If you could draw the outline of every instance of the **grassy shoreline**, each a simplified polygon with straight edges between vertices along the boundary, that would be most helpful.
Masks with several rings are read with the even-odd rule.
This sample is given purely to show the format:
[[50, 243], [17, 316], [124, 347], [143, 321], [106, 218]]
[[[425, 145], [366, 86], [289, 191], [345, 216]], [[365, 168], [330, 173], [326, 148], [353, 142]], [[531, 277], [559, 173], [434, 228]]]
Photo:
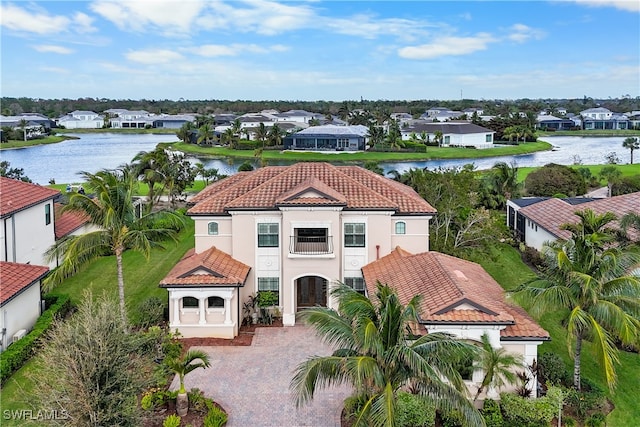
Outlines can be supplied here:
[[80, 139], [77, 137], [65, 135], [56, 135], [54, 136], [49, 136], [44, 138], [24, 141], [16, 140], [10, 140], [9, 142], [0, 144], [0, 151], [4, 150], [13, 149], [25, 148], [37, 146], [42, 145], [58, 143], [67, 140], [76, 139]]
[[565, 131], [556, 131], [552, 132], [544, 131], [537, 131], [538, 136], [542, 137], [549, 136], [585, 136], [598, 137], [621, 136], [640, 136], [640, 130], [587, 130]]

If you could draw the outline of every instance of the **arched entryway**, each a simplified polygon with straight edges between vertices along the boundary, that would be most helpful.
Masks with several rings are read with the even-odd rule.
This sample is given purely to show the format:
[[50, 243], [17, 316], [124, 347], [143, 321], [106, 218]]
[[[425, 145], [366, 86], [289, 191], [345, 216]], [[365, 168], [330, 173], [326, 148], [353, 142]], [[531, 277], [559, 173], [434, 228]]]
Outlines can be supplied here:
[[296, 295], [297, 309], [300, 309], [319, 306], [323, 307], [327, 307], [327, 295], [328, 281], [322, 277], [316, 276], [306, 276], [296, 279]]

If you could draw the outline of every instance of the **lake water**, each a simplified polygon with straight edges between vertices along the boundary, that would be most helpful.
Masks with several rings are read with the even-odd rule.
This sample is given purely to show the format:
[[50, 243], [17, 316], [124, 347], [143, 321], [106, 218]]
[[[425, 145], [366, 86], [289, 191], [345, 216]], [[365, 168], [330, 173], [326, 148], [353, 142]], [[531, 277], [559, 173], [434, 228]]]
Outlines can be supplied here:
[[[47, 184], [51, 178], [60, 183], [77, 182], [79, 171], [95, 172], [104, 168], [114, 168], [130, 161], [139, 151], [151, 151], [159, 142], [174, 142], [178, 139], [172, 135], [130, 134], [102, 133], [98, 134], [69, 134], [81, 138], [58, 143], [0, 152], [0, 159], [10, 161], [12, 167], [22, 167], [26, 175], [38, 184]], [[625, 137], [571, 137], [553, 136], [542, 138], [555, 146], [554, 150], [518, 156], [509, 156], [475, 159], [471, 161], [478, 169], [488, 169], [498, 161], [515, 162], [519, 166], [540, 166], [552, 162], [562, 164], [572, 164], [577, 161], [587, 164], [605, 164], [605, 154], [615, 151], [623, 164], [629, 162], [629, 151], [622, 148], [622, 142]], [[402, 172], [412, 168], [431, 168], [461, 166], [471, 162], [465, 158], [454, 160], [435, 160], [429, 161], [380, 163], [386, 173], [391, 170]], [[235, 173], [242, 160], [198, 158], [192, 157], [193, 162], [199, 161], [209, 168], [217, 168], [221, 174], [229, 175]], [[272, 162], [271, 165], [284, 165], [290, 163], [284, 162]]]

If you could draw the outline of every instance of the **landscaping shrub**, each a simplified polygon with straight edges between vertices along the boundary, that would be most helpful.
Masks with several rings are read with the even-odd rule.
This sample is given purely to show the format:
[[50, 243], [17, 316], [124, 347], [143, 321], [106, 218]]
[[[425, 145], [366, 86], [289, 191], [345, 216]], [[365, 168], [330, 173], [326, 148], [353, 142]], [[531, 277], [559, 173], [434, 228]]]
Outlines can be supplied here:
[[173, 414], [168, 416], [167, 416], [163, 422], [163, 427], [179, 427], [181, 422], [181, 417], [177, 415]]
[[483, 402], [485, 403], [481, 412], [485, 421], [487, 427], [503, 427], [503, 419], [499, 404], [495, 401], [491, 399], [488, 399]]
[[566, 366], [562, 358], [558, 354], [551, 352], [541, 354], [538, 360], [538, 372], [541, 382], [542, 382], [548, 385], [560, 385], [567, 384], [569, 378], [569, 374]]
[[398, 426], [415, 427], [430, 427], [435, 425], [435, 418], [436, 414], [435, 407], [427, 402], [422, 397], [405, 392], [399, 392], [397, 398], [396, 419]]
[[544, 259], [539, 251], [532, 247], [526, 246], [522, 253], [522, 257], [524, 262], [539, 269], [544, 265]]
[[220, 427], [224, 425], [227, 421], [227, 414], [223, 412], [220, 408], [214, 405], [213, 402], [207, 400], [207, 406], [209, 411], [204, 419], [204, 427]]
[[584, 420], [591, 412], [604, 410], [606, 402], [606, 399], [602, 390], [588, 390], [578, 391], [574, 389], [567, 390], [566, 405], [575, 413], [579, 420]]
[[138, 305], [134, 321], [135, 325], [141, 328], [146, 329], [154, 325], [158, 325], [164, 320], [164, 315], [167, 305], [167, 301], [154, 296], [145, 299], [141, 302]]
[[525, 178], [525, 187], [528, 194], [535, 196], [552, 196], [558, 193], [566, 194], [570, 196], [580, 195], [586, 193], [587, 187], [585, 180], [579, 172], [567, 166], [550, 163], [531, 173]]
[[[501, 393], [501, 399], [500, 406], [502, 410], [504, 427], [547, 427], [559, 408], [559, 403], [555, 397], [546, 396], [538, 399], [528, 399], [509, 393]], [[560, 390], [552, 386], [550, 390], [555, 389]]]
[[12, 374], [26, 363], [36, 352], [41, 345], [41, 338], [50, 327], [55, 319], [62, 318], [70, 311], [72, 307], [69, 296], [65, 295], [47, 295], [44, 297], [45, 303], [45, 307], [48, 307], [37, 320], [31, 332], [21, 339], [8, 347], [5, 351], [0, 354], [0, 385], [4, 383]]
[[632, 193], [640, 191], [640, 175], [635, 175], [633, 176], [623, 177], [616, 182], [613, 183], [612, 188], [612, 195], [615, 196]]
[[601, 427], [605, 425], [606, 425], [606, 416], [602, 413], [597, 413], [593, 414], [586, 420], [585, 425], [587, 427]]
[[574, 419], [570, 417], [563, 417], [562, 420], [562, 425], [565, 427], [576, 427], [577, 425], [577, 421]]
[[464, 427], [465, 423], [464, 419], [461, 413], [455, 410], [445, 413], [440, 413], [442, 423], [441, 423], [443, 427]]

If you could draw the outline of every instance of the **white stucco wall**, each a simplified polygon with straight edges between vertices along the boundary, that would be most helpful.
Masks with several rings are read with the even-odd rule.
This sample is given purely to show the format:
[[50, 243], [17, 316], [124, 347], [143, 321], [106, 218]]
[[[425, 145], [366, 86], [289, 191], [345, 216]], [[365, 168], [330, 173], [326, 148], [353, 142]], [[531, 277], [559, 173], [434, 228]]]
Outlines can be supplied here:
[[[2, 261], [25, 263], [55, 267], [55, 260], [47, 264], [44, 254], [55, 242], [53, 201], [48, 201], [18, 212], [1, 220], [0, 231], [2, 237], [1, 248]], [[45, 224], [45, 205], [50, 205], [50, 224]]]
[[0, 330], [6, 327], [6, 332], [2, 340], [2, 345], [0, 351], [4, 350], [10, 344], [15, 333], [22, 329], [30, 331], [40, 315], [40, 302], [41, 298], [40, 285], [40, 281], [37, 281], [5, 304], [0, 309]]
[[538, 250], [541, 251], [544, 243], [557, 240], [557, 237], [547, 231], [533, 222], [526, 218], [525, 223], [525, 244]]
[[[179, 332], [184, 338], [199, 337], [234, 338], [238, 333], [239, 326], [238, 305], [238, 294], [236, 288], [228, 288], [204, 287], [202, 288], [168, 288], [169, 296], [169, 325], [173, 332]], [[216, 296], [224, 299], [224, 308], [207, 308], [207, 298]], [[199, 300], [199, 308], [182, 308], [182, 301], [183, 297], [192, 297]]]

